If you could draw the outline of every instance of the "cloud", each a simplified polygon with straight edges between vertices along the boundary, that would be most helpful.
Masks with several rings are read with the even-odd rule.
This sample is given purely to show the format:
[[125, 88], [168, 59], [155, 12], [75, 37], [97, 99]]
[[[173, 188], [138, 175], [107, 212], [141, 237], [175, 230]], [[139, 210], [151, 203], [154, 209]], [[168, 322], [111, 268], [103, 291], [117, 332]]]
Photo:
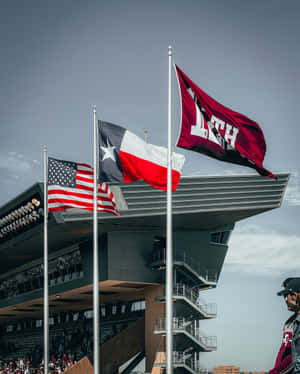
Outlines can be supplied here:
[[285, 195], [285, 201], [286, 201], [288, 205], [295, 206], [299, 206], [300, 204], [300, 177], [298, 172], [292, 172], [291, 175], [287, 188]]
[[20, 153], [16, 152], [10, 152], [6, 153], [0, 152], [0, 174], [1, 180], [7, 183], [14, 182], [24, 176], [26, 176], [32, 172], [40, 164], [39, 161], [35, 160], [28, 159], [27, 157]]
[[225, 261], [225, 265], [228, 270], [236, 271], [240, 271], [265, 275], [280, 275], [288, 271], [295, 274], [299, 273], [300, 265], [300, 258], [299, 254], [300, 242], [300, 236], [297, 235], [283, 234], [277, 231], [269, 229], [265, 229], [257, 225], [246, 225], [233, 231], [229, 244], [229, 249]]

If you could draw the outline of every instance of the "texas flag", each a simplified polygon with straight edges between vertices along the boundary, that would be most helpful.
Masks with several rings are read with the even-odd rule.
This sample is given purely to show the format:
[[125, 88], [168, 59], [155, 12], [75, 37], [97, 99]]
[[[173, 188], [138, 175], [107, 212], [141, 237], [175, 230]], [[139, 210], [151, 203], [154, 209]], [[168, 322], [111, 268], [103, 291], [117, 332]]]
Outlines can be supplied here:
[[254, 121], [244, 115], [234, 111], [224, 106], [216, 101], [199, 88], [195, 83], [176, 66], [176, 71], [180, 88], [182, 113], [180, 135], [177, 144], [178, 147], [186, 148], [225, 161], [251, 167], [255, 169], [260, 175], [276, 178], [272, 173], [263, 167], [263, 162], [266, 150], [266, 145], [263, 133], [259, 125]]
[[[133, 182], [139, 180], [143, 180], [155, 188], [167, 190], [167, 148], [149, 144], [134, 134], [123, 127], [106, 122], [98, 121], [99, 131], [99, 179], [101, 182]], [[172, 190], [174, 191], [178, 185], [184, 161], [184, 156], [173, 152], [172, 159]]]

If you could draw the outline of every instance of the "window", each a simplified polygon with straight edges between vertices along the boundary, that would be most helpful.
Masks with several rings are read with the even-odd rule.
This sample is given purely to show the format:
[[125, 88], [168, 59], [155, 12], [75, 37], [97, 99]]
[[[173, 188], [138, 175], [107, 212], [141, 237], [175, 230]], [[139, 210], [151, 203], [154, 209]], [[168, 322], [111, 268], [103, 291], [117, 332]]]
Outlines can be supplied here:
[[132, 303], [131, 307], [131, 311], [133, 312], [136, 311], [145, 310], [145, 300], [140, 300], [142, 301], [137, 301]]
[[153, 245], [152, 254], [153, 258], [152, 259], [153, 261], [157, 261], [161, 260], [165, 258], [166, 246], [166, 239], [165, 237], [155, 236], [153, 239]]
[[73, 321], [77, 321], [79, 318], [79, 312], [75, 312], [73, 315]]
[[14, 328], [14, 325], [7, 325], [6, 330], [6, 332], [12, 332]]
[[85, 317], [86, 319], [90, 319], [93, 318], [93, 310], [88, 310], [84, 312]]
[[222, 232], [217, 232], [211, 233], [211, 235], [210, 242], [215, 243], [222, 244], [226, 245], [228, 242], [230, 234], [230, 231], [224, 231]]
[[42, 320], [36, 320], [36, 327], [42, 327]]

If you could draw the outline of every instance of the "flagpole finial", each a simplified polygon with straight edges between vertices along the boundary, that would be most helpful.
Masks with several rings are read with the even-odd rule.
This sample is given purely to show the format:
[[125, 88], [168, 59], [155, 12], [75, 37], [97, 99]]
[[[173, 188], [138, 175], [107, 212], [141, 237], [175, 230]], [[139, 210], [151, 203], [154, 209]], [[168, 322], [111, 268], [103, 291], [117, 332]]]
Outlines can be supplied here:
[[168, 55], [171, 56], [172, 56], [172, 46], [169, 45], [168, 50]]
[[93, 113], [96, 113], [96, 105], [93, 105]]

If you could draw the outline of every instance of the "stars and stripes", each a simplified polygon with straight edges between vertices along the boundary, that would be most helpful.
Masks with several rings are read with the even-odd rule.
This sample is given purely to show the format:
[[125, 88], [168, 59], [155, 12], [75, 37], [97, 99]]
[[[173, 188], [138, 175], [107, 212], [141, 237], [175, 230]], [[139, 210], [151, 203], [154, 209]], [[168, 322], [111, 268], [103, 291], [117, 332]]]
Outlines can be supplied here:
[[[55, 159], [48, 157], [48, 208], [49, 212], [54, 211], [63, 210], [71, 208], [79, 208], [93, 211], [93, 168], [87, 164], [73, 162]], [[113, 195], [106, 183], [101, 183], [98, 188], [97, 203], [97, 210], [102, 211], [116, 215], [119, 215], [116, 206], [115, 200]]]

